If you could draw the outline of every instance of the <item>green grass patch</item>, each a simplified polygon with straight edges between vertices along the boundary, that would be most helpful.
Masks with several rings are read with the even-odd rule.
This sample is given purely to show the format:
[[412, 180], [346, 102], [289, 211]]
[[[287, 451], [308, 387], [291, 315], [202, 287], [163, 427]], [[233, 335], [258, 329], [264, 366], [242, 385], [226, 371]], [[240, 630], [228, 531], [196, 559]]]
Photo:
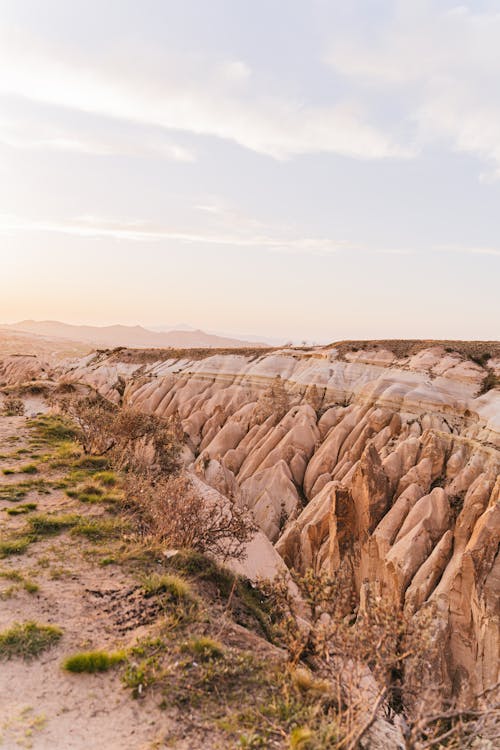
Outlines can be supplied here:
[[39, 590], [39, 585], [29, 580], [25, 580], [23, 583], [23, 587], [26, 592], [32, 594], [37, 593]]
[[34, 474], [38, 473], [38, 468], [36, 464], [32, 463], [23, 466], [19, 468], [19, 473], [30, 474]]
[[113, 564], [116, 564], [117, 560], [113, 557], [103, 557], [99, 562], [99, 566], [102, 567], [106, 567]]
[[72, 514], [60, 515], [38, 514], [28, 519], [29, 530], [37, 537], [49, 536], [60, 533], [68, 529], [75, 527], [80, 521], [80, 516]]
[[0, 500], [6, 500], [12, 502], [17, 502], [24, 498], [28, 494], [28, 489], [21, 486], [12, 484], [13, 485], [6, 485], [0, 487]]
[[6, 510], [7, 514], [11, 516], [15, 516], [29, 513], [37, 509], [37, 504], [32, 502], [28, 503], [24, 503], [16, 507], [12, 508], [7, 508]]
[[272, 624], [273, 612], [269, 600], [248, 580], [235, 574], [198, 551], [182, 550], [166, 560], [168, 567], [185, 575], [200, 583], [209, 595], [231, 602], [230, 612], [235, 622], [245, 627], [256, 630], [270, 640], [274, 640], [274, 630]]
[[19, 537], [15, 537], [0, 542], [0, 558], [4, 558], [10, 556], [24, 554], [34, 538], [27, 536], [20, 536]]
[[126, 659], [126, 653], [122, 651], [113, 652], [109, 653], [104, 651], [93, 651], [91, 652], [84, 652], [75, 654], [67, 658], [63, 663], [63, 668], [67, 671], [74, 673], [95, 673], [107, 671], [121, 663]]
[[11, 484], [0, 486], [0, 499], [13, 502], [17, 502], [26, 496], [31, 491], [35, 491], [41, 494], [50, 494], [51, 490], [59, 486], [59, 482], [48, 482], [40, 478], [27, 480]]
[[84, 503], [95, 504], [101, 502], [105, 493], [105, 489], [94, 483], [88, 483], [81, 487], [76, 489], [66, 489], [66, 495], [71, 498], [76, 499]]
[[74, 525], [71, 534], [85, 537], [91, 541], [100, 541], [106, 539], [115, 539], [120, 537], [129, 527], [125, 522], [112, 519], [85, 519]]
[[17, 471], [17, 470], [13, 468], [5, 468], [1, 470], [4, 475], [12, 475], [18, 472]]
[[46, 625], [40, 625], [35, 622], [32, 621], [23, 623], [16, 623], [10, 628], [0, 633], [0, 658], [9, 659], [15, 657], [19, 657], [28, 660], [37, 656], [51, 647], [58, 642], [62, 635], [62, 630], [56, 626]]
[[28, 421], [28, 427], [32, 428], [39, 442], [54, 444], [60, 444], [77, 438], [78, 432], [76, 428], [66, 419], [60, 415], [44, 414], [36, 417]]
[[166, 594], [172, 599], [176, 601], [188, 600], [191, 601], [194, 597], [192, 589], [188, 582], [182, 578], [176, 575], [166, 574], [151, 574], [143, 580], [142, 585], [145, 595], [149, 597], [157, 595]]
[[86, 455], [77, 460], [73, 463], [73, 467], [78, 470], [79, 469], [83, 469], [91, 471], [98, 471], [102, 470], [107, 469], [109, 464], [108, 459], [102, 456]]
[[118, 478], [114, 472], [110, 471], [99, 471], [94, 475], [94, 479], [98, 482], [105, 487], [110, 488], [116, 486], [118, 482]]
[[221, 659], [224, 655], [224, 648], [219, 642], [209, 637], [203, 636], [204, 637], [193, 638], [181, 645], [181, 652], [190, 654], [194, 657], [202, 661], [208, 661], [214, 659]]

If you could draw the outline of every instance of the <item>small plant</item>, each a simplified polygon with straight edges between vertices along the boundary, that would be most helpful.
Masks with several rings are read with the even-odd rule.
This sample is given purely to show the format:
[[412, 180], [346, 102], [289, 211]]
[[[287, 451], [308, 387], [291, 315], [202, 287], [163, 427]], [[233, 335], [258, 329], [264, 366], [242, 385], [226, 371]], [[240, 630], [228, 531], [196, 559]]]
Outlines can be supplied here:
[[63, 668], [67, 671], [74, 673], [91, 673], [104, 672], [116, 666], [125, 660], [127, 654], [123, 651], [119, 651], [109, 653], [104, 651], [81, 652], [69, 657], [63, 663]]
[[11, 502], [17, 502], [26, 496], [28, 489], [22, 485], [8, 484], [10, 485], [0, 486], [0, 500], [7, 500]]
[[193, 593], [191, 587], [185, 580], [178, 576], [166, 574], [162, 575], [157, 574], [153, 574], [144, 579], [143, 584], [143, 589], [146, 596], [151, 596], [163, 594], [167, 594], [173, 599], [177, 601], [184, 600], [189, 600], [193, 598]]
[[16, 469], [10, 468], [4, 468], [3, 470], [2, 468], [2, 473], [7, 476], [8, 475], [12, 475], [16, 473]]
[[181, 645], [181, 652], [185, 653], [189, 653], [201, 661], [208, 661], [222, 658], [224, 655], [224, 650], [221, 644], [211, 638], [203, 636], [198, 638], [193, 638]]
[[74, 462], [74, 467], [77, 469], [83, 469], [91, 471], [97, 471], [105, 469], [108, 465], [108, 459], [102, 456], [98, 455], [87, 455], [82, 457]]
[[4, 399], [3, 406], [3, 414], [6, 416], [23, 416], [25, 412], [25, 408], [24, 404], [22, 400], [14, 396], [8, 396]]
[[39, 592], [39, 585], [29, 580], [25, 580], [23, 583], [23, 587], [26, 592], [30, 594], [33, 594]]
[[242, 560], [246, 554], [245, 544], [251, 539], [254, 533], [254, 524], [248, 512], [230, 500], [220, 503], [208, 503], [187, 475], [182, 474], [156, 477], [128, 474], [125, 487], [125, 508], [141, 528], [157, 540], [175, 549], [183, 548], [216, 555], [225, 560], [230, 557]]
[[31, 537], [23, 536], [0, 542], [0, 558], [3, 558], [14, 555], [20, 555], [24, 553], [33, 540]]
[[46, 625], [40, 625], [35, 622], [32, 621], [24, 623], [16, 623], [10, 628], [0, 633], [0, 658], [9, 659], [13, 657], [20, 657], [26, 659], [30, 659], [35, 657], [55, 644], [62, 637], [62, 630], [56, 626]]
[[34, 429], [36, 435], [40, 442], [47, 443], [58, 444], [76, 439], [77, 432], [73, 426], [65, 419], [58, 415], [48, 414], [44, 414], [33, 419], [28, 422], [28, 426]]
[[496, 388], [500, 388], [500, 377], [498, 376], [490, 369], [484, 379], [483, 379], [479, 393], [479, 395], [483, 395], [491, 390]]
[[100, 541], [104, 539], [117, 538], [121, 536], [127, 527], [122, 522], [111, 519], [89, 519], [80, 521], [76, 524], [73, 524], [72, 534], [86, 537], [91, 541]]
[[314, 736], [312, 731], [306, 727], [295, 727], [290, 734], [290, 750], [313, 750], [313, 746]]
[[35, 464], [31, 463], [23, 466], [19, 470], [20, 473], [30, 474], [34, 474], [38, 473], [38, 468]]
[[105, 487], [110, 488], [116, 486], [118, 481], [117, 477], [115, 473], [111, 471], [100, 471], [94, 475], [94, 479]]
[[13, 508], [7, 508], [6, 510], [7, 514], [11, 516], [15, 516], [19, 515], [26, 514], [37, 509], [37, 503], [25, 503]]
[[32, 533], [37, 536], [48, 536], [53, 535], [74, 527], [79, 523], [80, 517], [76, 515], [60, 515], [62, 516], [43, 514], [38, 514], [31, 517], [28, 522]]
[[89, 483], [77, 489], [66, 489], [66, 495], [71, 498], [78, 499], [80, 502], [92, 504], [99, 503], [103, 499], [104, 491], [98, 484]]

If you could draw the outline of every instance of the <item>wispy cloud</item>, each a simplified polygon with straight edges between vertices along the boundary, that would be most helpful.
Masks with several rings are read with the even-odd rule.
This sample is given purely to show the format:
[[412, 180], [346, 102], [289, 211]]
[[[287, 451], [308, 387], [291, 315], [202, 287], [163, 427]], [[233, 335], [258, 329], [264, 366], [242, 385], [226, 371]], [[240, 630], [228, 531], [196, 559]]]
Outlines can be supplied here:
[[315, 106], [302, 99], [287, 97], [276, 91], [264, 92], [253, 85], [252, 71], [244, 60], [221, 61], [173, 59], [156, 50], [139, 58], [125, 51], [100, 61], [79, 58], [76, 50], [53, 49], [48, 45], [6, 27], [0, 27], [0, 93], [25, 97], [37, 102], [134, 122], [154, 125], [198, 135], [214, 136], [235, 142], [248, 149], [279, 159], [286, 159], [295, 155], [328, 152], [366, 159], [407, 158], [414, 154], [411, 146], [401, 144], [371, 123], [359, 105], [340, 98], [331, 106]]
[[379, 246], [320, 236], [309, 236], [299, 233], [294, 226], [280, 227], [251, 218], [220, 204], [193, 205], [194, 209], [208, 214], [209, 218], [215, 220], [194, 229], [183, 227], [167, 226], [148, 221], [92, 216], [84, 216], [61, 220], [39, 219], [0, 214], [0, 234], [9, 235], [20, 233], [52, 233], [92, 239], [106, 239], [138, 243], [151, 242], [171, 242], [186, 244], [269, 250], [273, 252], [326, 256], [341, 252], [401, 256], [438, 253], [500, 256], [500, 248], [476, 245], [437, 244], [424, 247], [403, 247]]
[[267, 224], [245, 216], [236, 211], [217, 205], [198, 205], [193, 208], [207, 212], [211, 221], [198, 228], [172, 227], [141, 220], [130, 220], [92, 216], [85, 216], [61, 220], [39, 219], [0, 214], [0, 235], [14, 235], [20, 233], [52, 233], [92, 239], [106, 239], [131, 242], [172, 242], [183, 244], [231, 247], [245, 249], [260, 249], [278, 253], [326, 256], [340, 252], [355, 253], [369, 253], [385, 255], [412, 255], [416, 250], [409, 248], [373, 247], [340, 239], [300, 234], [294, 226], [283, 227]]
[[348, 37], [335, 38], [326, 59], [338, 74], [348, 78], [352, 85], [358, 84], [362, 92], [375, 91], [379, 102], [388, 101], [401, 122], [414, 123], [417, 143], [424, 144], [439, 142], [454, 150], [478, 156], [491, 165], [489, 171], [480, 178], [485, 179], [500, 178], [500, 57], [498, 50], [500, 35], [500, 14], [497, 8], [483, 11], [462, 5], [444, 11], [441, 3], [431, 1], [421, 3], [395, 3], [389, 16], [363, 37], [355, 31]]
[[177, 143], [167, 137], [140, 131], [135, 133], [125, 132], [118, 127], [94, 132], [90, 129], [74, 125], [70, 126], [57, 120], [37, 117], [30, 112], [30, 118], [4, 115], [0, 117], [0, 143], [12, 148], [34, 150], [44, 149], [102, 156], [120, 155], [125, 156], [149, 156], [176, 161], [191, 163], [197, 159], [193, 150]]
[[5, 215], [0, 215], [0, 234], [13, 234], [21, 232], [34, 232], [62, 234], [90, 238], [100, 238], [136, 242], [174, 241], [178, 243], [219, 246], [231, 246], [237, 248], [260, 248], [278, 252], [287, 252], [325, 255], [352, 248], [350, 244], [342, 241], [336, 242], [327, 238], [294, 236], [289, 233], [273, 234], [267, 232], [251, 233], [240, 227], [239, 231], [214, 231], [203, 229], [199, 231], [166, 227], [143, 221], [130, 221], [118, 219], [108, 219], [97, 217], [81, 217], [62, 221], [38, 220]]

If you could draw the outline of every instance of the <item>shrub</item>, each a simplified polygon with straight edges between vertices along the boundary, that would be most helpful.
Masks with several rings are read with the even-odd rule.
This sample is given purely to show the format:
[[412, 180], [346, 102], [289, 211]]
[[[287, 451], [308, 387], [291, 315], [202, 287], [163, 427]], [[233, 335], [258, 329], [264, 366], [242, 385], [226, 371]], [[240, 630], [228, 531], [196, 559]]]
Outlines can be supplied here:
[[4, 658], [21, 657], [25, 659], [29, 659], [35, 657], [55, 644], [62, 637], [62, 630], [58, 627], [47, 625], [40, 625], [35, 622], [31, 621], [24, 623], [16, 623], [10, 628], [0, 633], [0, 658]]
[[14, 396], [8, 396], [4, 399], [3, 406], [3, 414], [6, 416], [21, 416], [25, 414], [25, 409], [24, 402], [20, 399]]
[[167, 421], [150, 414], [145, 414], [130, 408], [119, 408], [107, 401], [97, 393], [91, 396], [62, 400], [61, 407], [78, 425], [79, 440], [86, 454], [108, 455], [112, 463], [118, 468], [140, 472], [149, 471], [151, 464], [159, 473], [174, 473], [179, 469], [183, 435], [178, 418], [174, 417]]
[[185, 548], [213, 554], [224, 559], [229, 557], [242, 558], [245, 553], [244, 544], [251, 539], [254, 532], [254, 525], [248, 513], [229, 500], [222, 504], [204, 498], [185, 474], [180, 474], [175, 476], [165, 477], [153, 477], [128, 475], [125, 485], [125, 507], [135, 520], [141, 530], [173, 548]]
[[271, 416], [275, 425], [285, 416], [289, 409], [289, 401], [283, 379], [278, 375], [264, 392], [260, 396], [255, 406], [251, 420], [252, 424], [261, 424]]
[[125, 660], [127, 654], [123, 651], [119, 651], [109, 653], [104, 651], [81, 652], [69, 657], [63, 663], [63, 668], [67, 671], [74, 673], [94, 673], [107, 671]]
[[487, 375], [483, 379], [479, 393], [479, 395], [483, 395], [491, 390], [496, 388], [500, 388], [500, 377], [495, 374], [493, 370], [489, 370]]

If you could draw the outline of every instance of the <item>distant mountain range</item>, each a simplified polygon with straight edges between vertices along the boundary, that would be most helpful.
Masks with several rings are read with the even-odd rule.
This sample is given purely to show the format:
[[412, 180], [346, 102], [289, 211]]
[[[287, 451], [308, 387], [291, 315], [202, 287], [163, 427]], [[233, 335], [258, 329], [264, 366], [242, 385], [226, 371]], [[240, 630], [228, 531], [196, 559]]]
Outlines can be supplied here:
[[84, 343], [94, 347], [103, 347], [107, 348], [120, 346], [138, 348], [166, 348], [170, 347], [181, 348], [237, 348], [249, 346], [249, 340], [243, 340], [207, 333], [201, 330], [190, 329], [165, 331], [151, 330], [141, 326], [126, 326], [122, 325], [98, 326], [73, 325], [55, 321], [43, 321], [25, 320], [12, 324], [1, 324], [1, 328], [13, 331], [29, 333], [34, 335]]

